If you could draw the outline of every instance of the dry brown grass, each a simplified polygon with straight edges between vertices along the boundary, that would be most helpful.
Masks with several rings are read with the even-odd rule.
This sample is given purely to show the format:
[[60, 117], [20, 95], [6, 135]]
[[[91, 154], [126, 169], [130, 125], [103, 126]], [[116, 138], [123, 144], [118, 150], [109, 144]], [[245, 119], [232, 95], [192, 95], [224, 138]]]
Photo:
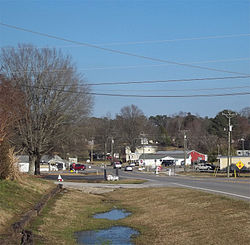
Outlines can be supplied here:
[[[140, 235], [135, 240], [135, 244], [143, 245], [154, 244], [223, 244], [250, 244], [250, 238], [249, 234], [250, 226], [250, 205], [246, 202], [227, 198], [202, 192], [192, 190], [177, 188], [153, 188], [149, 189], [125, 189], [119, 190], [103, 195], [92, 195], [73, 190], [68, 192], [63, 195], [44, 212], [42, 217], [34, 223], [32, 227], [36, 232], [38, 238], [36, 244], [75, 244], [74, 239], [74, 231], [87, 230], [104, 228], [110, 225], [126, 225], [134, 228], [140, 231]], [[115, 206], [125, 208], [134, 214], [125, 219], [118, 221], [106, 221], [93, 219], [92, 214], [105, 211]]]
[[120, 191], [116, 192], [110, 194], [112, 198], [121, 202], [123, 206], [127, 206], [130, 210], [136, 210], [135, 214], [126, 219], [126, 223], [131, 225], [132, 227], [139, 228], [141, 232], [141, 236], [136, 239], [136, 244], [228, 244], [250, 244], [250, 238], [249, 234], [250, 226], [250, 207], [249, 203], [230, 199], [202, 192], [184, 189], [163, 188], [161, 189], [125, 190], [121, 195]]

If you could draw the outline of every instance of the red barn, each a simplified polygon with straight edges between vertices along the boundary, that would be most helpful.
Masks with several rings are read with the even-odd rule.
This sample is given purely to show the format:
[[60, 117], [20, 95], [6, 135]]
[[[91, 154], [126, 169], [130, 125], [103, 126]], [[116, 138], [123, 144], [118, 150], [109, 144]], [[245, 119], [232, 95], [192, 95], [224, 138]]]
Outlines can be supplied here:
[[190, 151], [187, 153], [191, 155], [191, 161], [192, 163], [196, 163], [200, 161], [200, 160], [207, 161], [207, 155], [202, 153], [200, 153], [194, 150]]

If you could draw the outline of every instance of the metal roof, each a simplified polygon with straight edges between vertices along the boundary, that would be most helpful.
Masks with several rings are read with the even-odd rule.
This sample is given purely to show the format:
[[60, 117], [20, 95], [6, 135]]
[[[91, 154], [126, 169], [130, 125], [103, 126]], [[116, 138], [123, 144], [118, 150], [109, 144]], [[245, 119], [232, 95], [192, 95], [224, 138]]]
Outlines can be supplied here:
[[[164, 158], [169, 157], [177, 159], [184, 159], [185, 153], [184, 151], [160, 151], [155, 153], [149, 154], [144, 154], [140, 155], [139, 159], [160, 159]], [[187, 153], [186, 151], [186, 156], [189, 157], [188, 151]]]

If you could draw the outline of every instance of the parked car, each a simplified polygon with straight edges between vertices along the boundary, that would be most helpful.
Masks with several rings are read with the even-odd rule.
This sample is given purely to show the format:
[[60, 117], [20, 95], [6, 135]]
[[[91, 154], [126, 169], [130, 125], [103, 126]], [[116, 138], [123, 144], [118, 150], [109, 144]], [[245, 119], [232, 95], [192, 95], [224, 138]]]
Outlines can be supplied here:
[[171, 166], [175, 164], [174, 160], [163, 160], [161, 164], [166, 167]]
[[120, 162], [114, 162], [113, 164], [113, 168], [116, 169], [117, 168], [121, 169], [122, 165], [122, 163]]
[[135, 167], [135, 163], [133, 162], [132, 161], [129, 165], [132, 167]]
[[202, 163], [198, 164], [195, 168], [197, 171], [210, 171], [215, 169], [215, 166], [211, 164], [207, 163]]
[[70, 170], [74, 170], [77, 171], [75, 170], [79, 171], [87, 169], [86, 168], [86, 166], [82, 164], [75, 164], [73, 165], [74, 164], [70, 165]]
[[133, 170], [132, 166], [127, 166], [123, 169], [126, 171], [133, 171]]

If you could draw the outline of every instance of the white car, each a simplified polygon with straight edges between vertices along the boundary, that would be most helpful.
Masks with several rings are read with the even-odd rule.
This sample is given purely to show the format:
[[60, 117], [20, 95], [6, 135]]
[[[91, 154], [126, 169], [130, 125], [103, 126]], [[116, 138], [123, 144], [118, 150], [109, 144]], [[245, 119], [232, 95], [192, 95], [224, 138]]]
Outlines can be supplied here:
[[200, 163], [202, 164], [198, 164], [195, 169], [197, 170], [195, 171], [210, 171], [215, 169], [215, 168], [212, 164], [204, 163]]
[[122, 165], [120, 162], [114, 162], [113, 165], [114, 169], [118, 168], [121, 169]]
[[127, 171], [133, 171], [133, 168], [130, 166], [126, 166], [124, 170]]

